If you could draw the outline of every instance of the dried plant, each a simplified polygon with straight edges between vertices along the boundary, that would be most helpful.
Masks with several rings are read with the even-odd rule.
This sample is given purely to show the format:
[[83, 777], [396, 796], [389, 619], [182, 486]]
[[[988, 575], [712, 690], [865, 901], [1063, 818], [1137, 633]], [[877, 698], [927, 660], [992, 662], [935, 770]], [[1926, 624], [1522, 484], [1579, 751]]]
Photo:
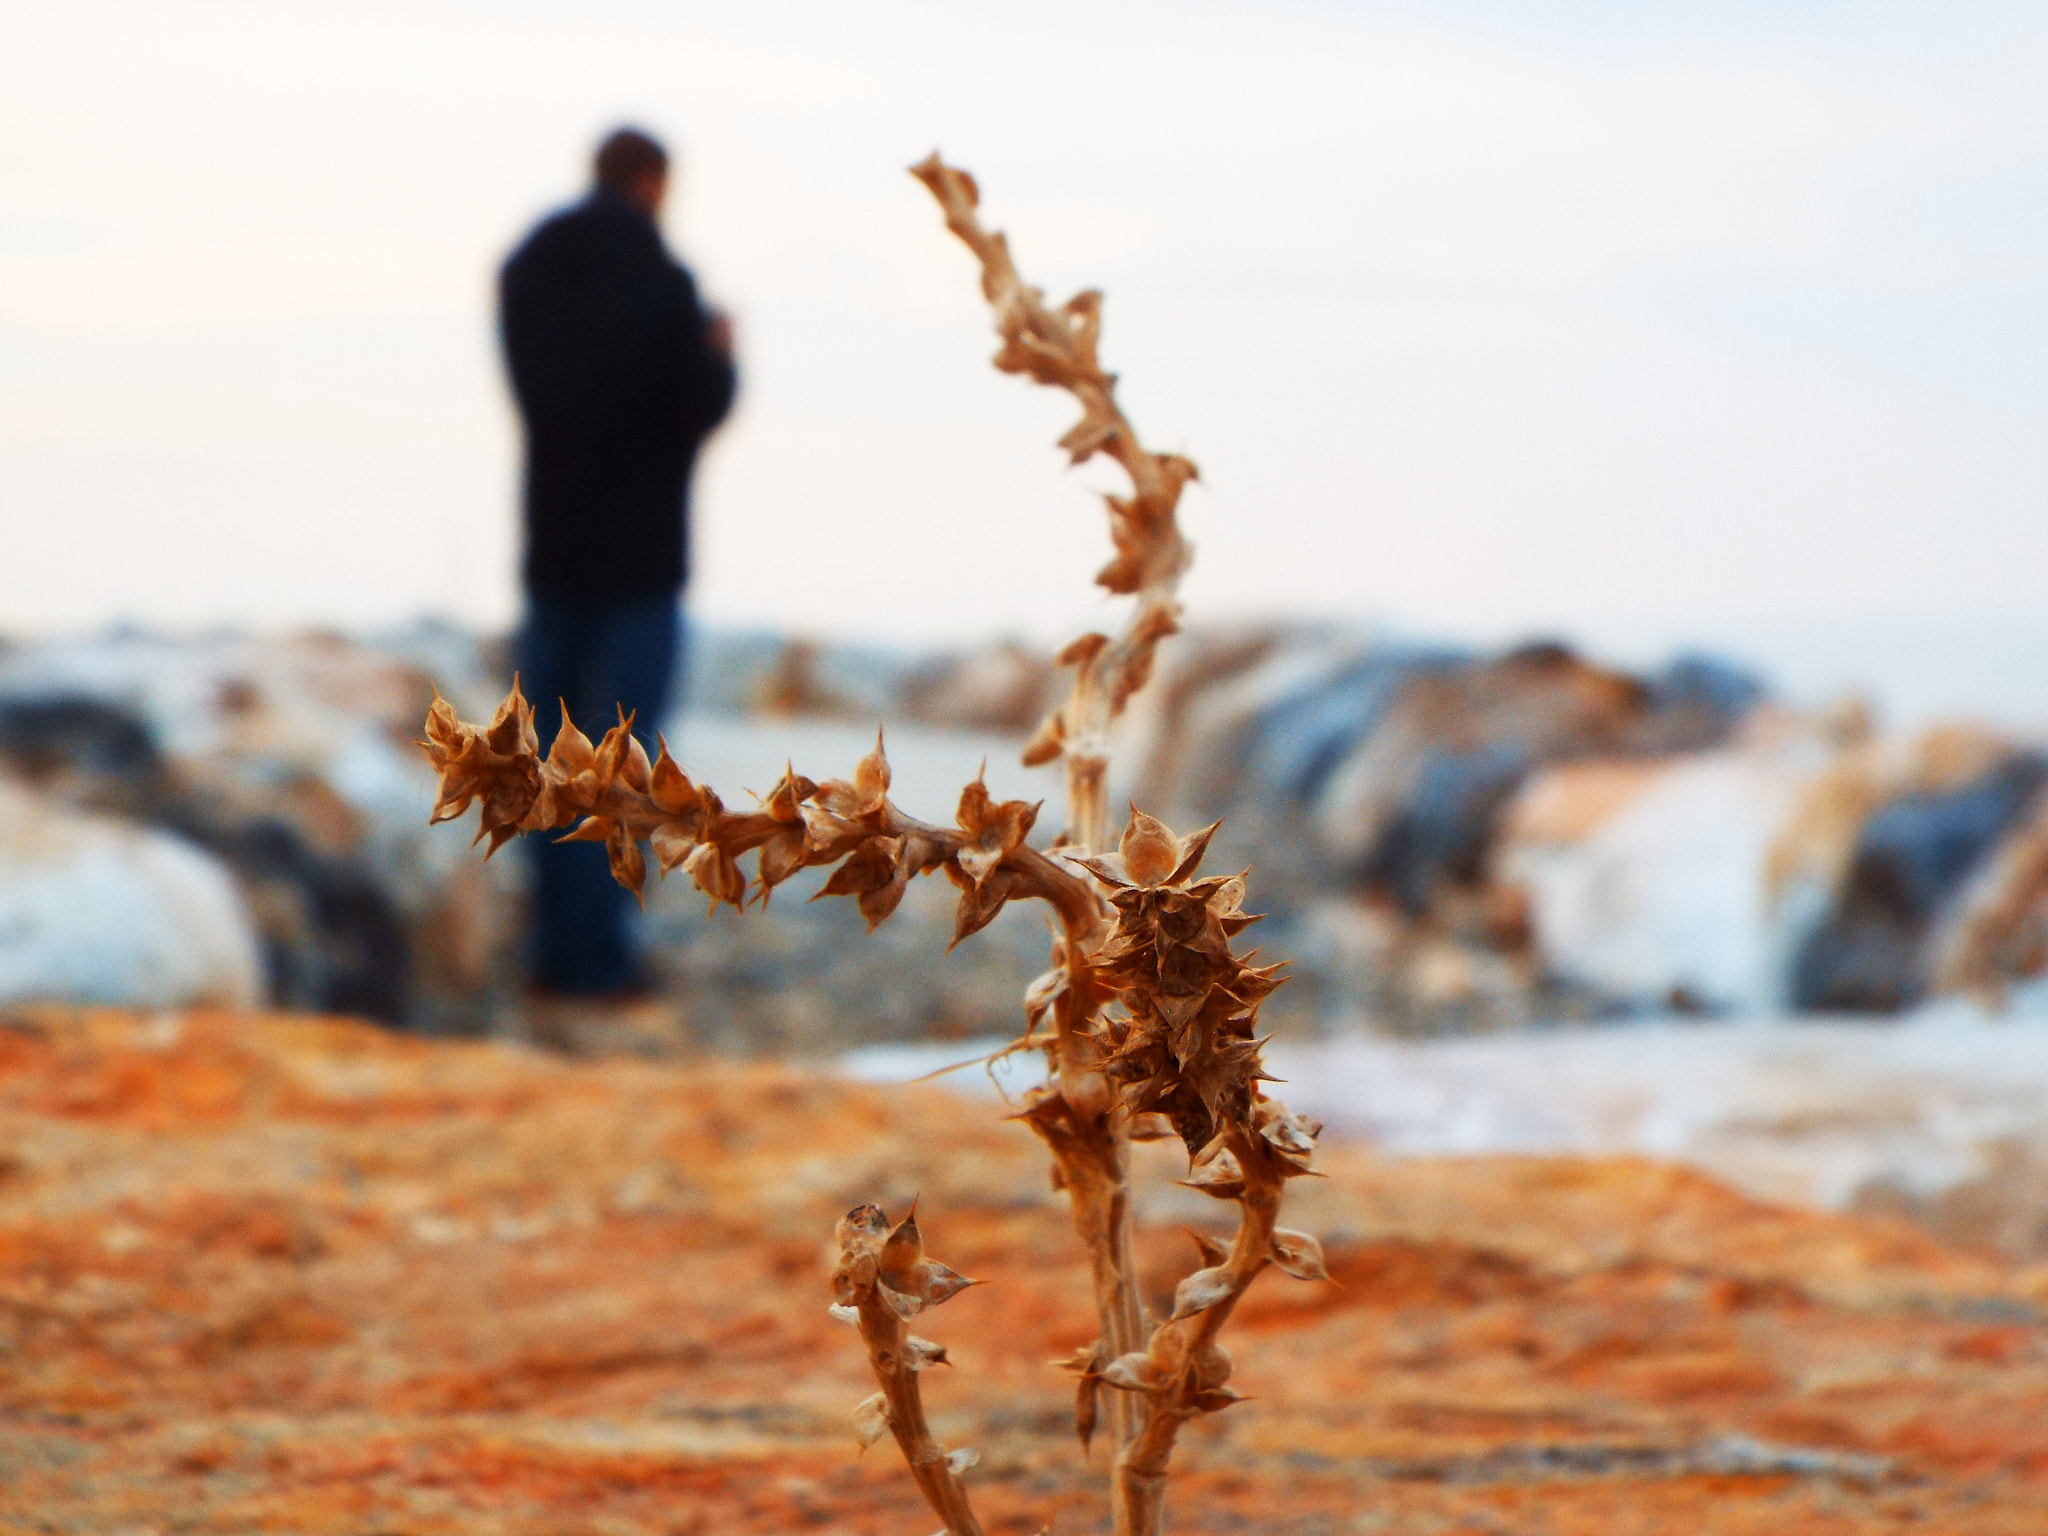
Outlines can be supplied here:
[[[1256, 1015], [1280, 978], [1231, 948], [1246, 926], [1244, 877], [1199, 874], [1214, 826], [1182, 836], [1133, 807], [1114, 852], [1107, 849], [1107, 727], [1149, 675], [1157, 645], [1179, 622], [1174, 589], [1191, 556], [1174, 514], [1193, 464], [1143, 449], [1096, 358], [1101, 296], [1086, 292], [1053, 309], [1018, 277], [1003, 236], [980, 225], [973, 179], [932, 157], [914, 169], [976, 257], [1002, 342], [995, 366], [1072, 392], [1084, 415], [1061, 442], [1076, 462], [1106, 453], [1127, 472], [1132, 494], [1107, 497], [1116, 556], [1096, 579], [1137, 604], [1120, 636], [1084, 635], [1061, 653], [1075, 675], [1069, 696], [1031, 738], [1027, 763], [1066, 759], [1068, 828], [1043, 852], [1027, 844], [1038, 807], [993, 799], [980, 778], [962, 790], [951, 827], [919, 821], [893, 805], [881, 738], [848, 779], [817, 783], [788, 769], [755, 810], [729, 811], [711, 788], [693, 783], [662, 744], [651, 762], [623, 717], [595, 744], [566, 717], [545, 759], [517, 682], [487, 727], [463, 723], [437, 698], [423, 743], [441, 779], [436, 821], [480, 805], [479, 839], [495, 850], [516, 833], [571, 828], [566, 838], [604, 843], [614, 876], [637, 895], [645, 884], [644, 842], [664, 875], [680, 868], [713, 905], [745, 906], [811, 865], [832, 868], [820, 896], [852, 896], [871, 928], [895, 911], [910, 880], [940, 870], [957, 890], [954, 943], [986, 926], [1011, 899], [1042, 899], [1058, 920], [1051, 967], [1025, 993], [1023, 1046], [1044, 1050], [1049, 1075], [1017, 1115], [1046, 1143], [1091, 1263], [1099, 1339], [1062, 1364], [1078, 1376], [1076, 1426], [1085, 1451], [1106, 1405], [1116, 1451], [1111, 1503], [1118, 1536], [1160, 1531], [1166, 1470], [1180, 1425], [1237, 1400], [1219, 1333], [1240, 1295], [1269, 1263], [1305, 1279], [1325, 1276], [1316, 1240], [1275, 1225], [1286, 1181], [1308, 1172], [1318, 1128], [1264, 1095]], [[893, 1432], [927, 1498], [955, 1536], [979, 1532], [960, 1478], [967, 1458], [939, 1451], [925, 1424], [916, 1374], [944, 1353], [903, 1331], [904, 1322], [970, 1283], [925, 1257], [914, 1215], [892, 1229], [878, 1208], [863, 1205], [841, 1222], [833, 1304], [859, 1325], [882, 1391], [857, 1416], [863, 1444]], [[1197, 1237], [1203, 1264], [1178, 1285], [1170, 1317], [1149, 1326], [1132, 1259], [1129, 1143], [1178, 1136], [1190, 1157], [1189, 1187], [1240, 1207], [1233, 1241]], [[737, 860], [755, 854], [751, 881]]]

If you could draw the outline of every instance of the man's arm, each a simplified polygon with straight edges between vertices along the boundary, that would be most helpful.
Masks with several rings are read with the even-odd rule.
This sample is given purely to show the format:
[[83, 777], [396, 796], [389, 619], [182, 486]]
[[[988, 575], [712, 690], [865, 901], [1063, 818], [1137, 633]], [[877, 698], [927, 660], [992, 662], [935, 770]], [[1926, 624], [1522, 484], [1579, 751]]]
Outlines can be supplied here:
[[684, 356], [682, 408], [689, 430], [699, 438], [709, 435], [728, 415], [738, 390], [732, 321], [726, 314], [704, 308], [685, 272], [688, 289], [688, 313], [692, 318]]

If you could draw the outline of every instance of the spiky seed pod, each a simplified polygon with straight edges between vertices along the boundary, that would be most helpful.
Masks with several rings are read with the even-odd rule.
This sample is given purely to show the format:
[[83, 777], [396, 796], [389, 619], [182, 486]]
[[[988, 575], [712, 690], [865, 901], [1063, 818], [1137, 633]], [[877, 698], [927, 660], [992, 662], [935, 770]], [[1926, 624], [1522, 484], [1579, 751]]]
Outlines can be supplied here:
[[1312, 1173], [1310, 1163], [1317, 1139], [1322, 1129], [1321, 1123], [1307, 1117], [1294, 1114], [1276, 1101], [1261, 1097], [1253, 1106], [1252, 1123], [1268, 1156], [1276, 1160], [1280, 1177], [1289, 1178]]
[[1122, 1101], [1131, 1115], [1159, 1111], [1169, 1120], [1193, 1157], [1225, 1124], [1248, 1124], [1257, 1083], [1263, 1074], [1254, 1027], [1259, 1005], [1280, 983], [1276, 967], [1259, 968], [1232, 952], [1230, 940], [1256, 919], [1242, 912], [1242, 877], [1195, 877], [1217, 823], [1184, 837], [1133, 807], [1116, 854], [1079, 860], [1104, 887], [1118, 918], [1089, 969], [1097, 984], [1123, 1001], [1126, 1018], [1109, 1026], [1111, 1050], [1103, 1068], [1121, 1088]]

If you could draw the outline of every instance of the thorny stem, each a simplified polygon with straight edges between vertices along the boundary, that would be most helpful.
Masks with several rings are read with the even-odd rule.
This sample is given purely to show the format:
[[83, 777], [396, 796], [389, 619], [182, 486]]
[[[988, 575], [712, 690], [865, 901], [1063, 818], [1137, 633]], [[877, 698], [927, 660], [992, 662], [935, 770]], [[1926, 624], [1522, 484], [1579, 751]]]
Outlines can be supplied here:
[[1075, 670], [1068, 699], [1046, 719], [1025, 751], [1027, 765], [1065, 756], [1069, 842], [1087, 850], [1101, 850], [1110, 840], [1110, 817], [1107, 803], [1108, 729], [1127, 701], [1149, 678], [1158, 641], [1177, 631], [1181, 611], [1174, 591], [1193, 554], [1176, 526], [1175, 514], [1181, 490], [1198, 472], [1186, 457], [1147, 450], [1113, 396], [1116, 378], [1101, 367], [1097, 354], [1101, 317], [1101, 293], [1087, 290], [1055, 309], [1018, 274], [1003, 233], [988, 230], [977, 217], [978, 190], [971, 175], [943, 164], [936, 152], [911, 170], [940, 203], [948, 229], [972, 251], [981, 265], [981, 283], [1002, 341], [994, 366], [1070, 392], [1082, 406], [1083, 416], [1059, 441], [1075, 465], [1102, 453], [1121, 466], [1131, 485], [1130, 497], [1105, 496], [1117, 556], [1095, 578], [1112, 593], [1136, 595], [1137, 602], [1119, 637], [1087, 634], [1068, 645], [1058, 659]]
[[1239, 1229], [1222, 1268], [1229, 1288], [1221, 1300], [1180, 1320], [1160, 1323], [1147, 1349], [1148, 1360], [1164, 1380], [1159, 1391], [1147, 1394], [1152, 1410], [1143, 1430], [1119, 1454], [1112, 1489], [1116, 1536], [1156, 1536], [1163, 1529], [1164, 1497], [1168, 1464], [1182, 1424], [1215, 1407], [1202, 1405], [1203, 1395], [1221, 1390], [1229, 1372], [1229, 1359], [1215, 1340], [1247, 1287], [1269, 1263], [1284, 1182], [1253, 1138], [1240, 1130], [1229, 1134], [1230, 1148], [1247, 1169]]
[[[1075, 1230], [1089, 1256], [1100, 1336], [1112, 1358], [1135, 1349], [1143, 1335], [1144, 1321], [1133, 1260], [1129, 1141], [1126, 1121], [1096, 1060], [1100, 1048], [1078, 1027], [1085, 1005], [1073, 1000], [1086, 996], [1075, 987], [1060, 999], [1054, 1015], [1059, 1026], [1060, 1073], [1056, 1083], [1057, 1104], [1047, 1103], [1025, 1117], [1055, 1159], [1056, 1182], [1067, 1191]], [[1142, 1429], [1147, 1411], [1143, 1399], [1120, 1394], [1110, 1403], [1113, 1444], [1120, 1452]]]
[[947, 1455], [932, 1435], [924, 1415], [918, 1373], [912, 1370], [904, 1349], [908, 1331], [900, 1319], [870, 1294], [858, 1302], [859, 1328], [877, 1382], [887, 1402], [890, 1429], [921, 1492], [944, 1523], [948, 1536], [982, 1536], [982, 1528], [972, 1509], [963, 1482], [948, 1463]]
[[[945, 1361], [944, 1351], [908, 1333], [902, 1313], [941, 1303], [971, 1282], [924, 1259], [914, 1212], [892, 1232], [877, 1207], [862, 1205], [839, 1223], [840, 1258], [832, 1277], [833, 1293], [843, 1307], [852, 1306], [881, 1396], [885, 1421], [923, 1495], [944, 1523], [946, 1536], [984, 1536], [955, 1464], [932, 1435], [922, 1405], [919, 1374], [927, 1366]], [[864, 1441], [875, 1432], [856, 1420]], [[919, 1285], [919, 1270], [926, 1271], [927, 1284]]]
[[1085, 663], [1075, 668], [1068, 698], [1060, 713], [1067, 736], [1062, 745], [1068, 836], [1085, 851], [1100, 851], [1110, 843], [1110, 817], [1107, 780], [1110, 759], [1107, 732], [1110, 723], [1106, 697], [1098, 686], [1093, 666]]

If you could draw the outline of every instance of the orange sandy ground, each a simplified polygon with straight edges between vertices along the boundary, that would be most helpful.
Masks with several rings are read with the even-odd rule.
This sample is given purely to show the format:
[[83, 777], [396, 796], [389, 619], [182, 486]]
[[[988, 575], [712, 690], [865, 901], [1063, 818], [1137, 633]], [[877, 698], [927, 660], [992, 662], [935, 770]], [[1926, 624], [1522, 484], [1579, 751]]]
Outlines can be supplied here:
[[[897, 1211], [917, 1192], [930, 1251], [986, 1281], [920, 1323], [958, 1363], [924, 1378], [940, 1434], [984, 1453], [971, 1483], [992, 1532], [1104, 1531], [1103, 1452], [1085, 1462], [1069, 1430], [1069, 1382], [1044, 1364], [1091, 1337], [1082, 1263], [1030, 1135], [936, 1089], [859, 1089], [779, 1067], [722, 1063], [574, 1063], [513, 1049], [404, 1040], [348, 1023], [267, 1018], [37, 1015], [0, 1026], [0, 1531], [389, 1533], [927, 1532], [933, 1525], [887, 1443], [856, 1456], [848, 1413], [870, 1390], [854, 1335], [825, 1314], [823, 1246], [837, 1215], [868, 1198]], [[2028, 1276], [1893, 1225], [1760, 1207], [1695, 1174], [1646, 1162], [1516, 1158], [1397, 1162], [1329, 1148], [1326, 1179], [1295, 1184], [1293, 1224], [1322, 1233], [1341, 1286], [1262, 1276], [1228, 1334], [1249, 1401], [1189, 1429], [1178, 1458], [1171, 1525], [1178, 1532], [2048, 1532], [2048, 1334]], [[1223, 1227], [1230, 1211], [1173, 1186], [1170, 1149], [1144, 1148], [1143, 1262], [1155, 1296], [1193, 1263], [1181, 1220]]]

